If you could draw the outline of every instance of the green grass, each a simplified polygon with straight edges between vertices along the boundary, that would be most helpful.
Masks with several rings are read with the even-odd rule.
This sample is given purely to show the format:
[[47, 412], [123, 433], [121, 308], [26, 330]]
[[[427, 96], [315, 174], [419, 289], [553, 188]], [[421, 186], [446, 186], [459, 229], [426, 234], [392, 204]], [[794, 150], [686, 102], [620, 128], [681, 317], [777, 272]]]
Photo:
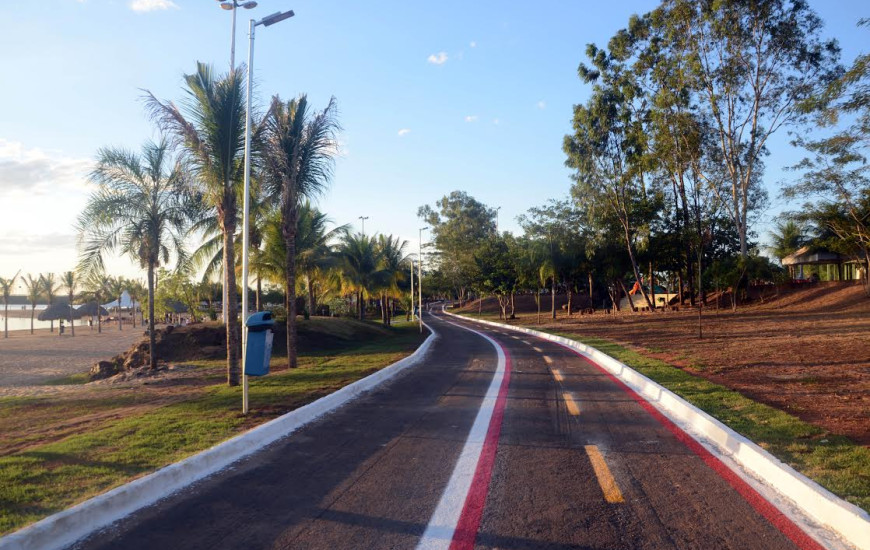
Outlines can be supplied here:
[[870, 510], [870, 450], [854, 443], [845, 437], [834, 435], [785, 412], [752, 400], [737, 392], [694, 375], [656, 359], [650, 358], [605, 339], [593, 338], [578, 339], [575, 334], [552, 332], [594, 347], [624, 363], [682, 397], [762, 447], [775, 456], [836, 494], [866, 510]]
[[[411, 326], [385, 330], [377, 328], [381, 336], [374, 338], [365, 331], [354, 331], [360, 337], [346, 334], [353, 344], [346, 343], [339, 352], [320, 352], [301, 355], [298, 368], [251, 380], [250, 392], [251, 413], [247, 418], [240, 413], [241, 389], [217, 384], [195, 392], [190, 400], [156, 408], [146, 413], [108, 422], [91, 430], [48, 444], [32, 446], [21, 452], [0, 457], [0, 534], [7, 533], [123, 483], [210, 447], [246, 429], [299, 407], [382, 368], [413, 351], [424, 338]], [[0, 399], [0, 417], [24, 413], [38, 406], [51, 407], [47, 400], [35, 398]], [[282, 358], [273, 358], [273, 367], [281, 364]], [[334, 323], [328, 328], [338, 330], [340, 323]]]
[[42, 383], [42, 385], [78, 385], [88, 383], [90, 379], [89, 373], [85, 372], [80, 373], [75, 373], [67, 376], [49, 380]]

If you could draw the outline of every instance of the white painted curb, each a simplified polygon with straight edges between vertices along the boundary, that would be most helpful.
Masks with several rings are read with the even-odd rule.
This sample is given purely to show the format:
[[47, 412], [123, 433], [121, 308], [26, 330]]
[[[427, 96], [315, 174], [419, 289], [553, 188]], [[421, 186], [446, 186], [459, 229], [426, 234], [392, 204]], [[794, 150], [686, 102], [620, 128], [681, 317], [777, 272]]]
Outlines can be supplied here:
[[415, 365], [423, 359], [438, 334], [427, 324], [430, 334], [413, 354], [370, 375], [317, 400], [206, 450], [60, 512], [4, 537], [0, 538], [0, 550], [44, 550], [64, 548], [95, 531], [225, 468], [231, 464], [288, 435], [305, 425], [351, 401], [407, 368]]
[[847, 542], [860, 549], [870, 549], [870, 514], [858, 507], [842, 499], [782, 462], [754, 443], [680, 397], [619, 361], [592, 347], [570, 339], [530, 329], [464, 316], [460, 316], [444, 311], [449, 315], [465, 320], [524, 333], [555, 342], [578, 351], [609, 371], [676, 423], [690, 435], [707, 447], [711, 442], [717, 451], [732, 459], [751, 474], [773, 488], [809, 517], [835, 532]]

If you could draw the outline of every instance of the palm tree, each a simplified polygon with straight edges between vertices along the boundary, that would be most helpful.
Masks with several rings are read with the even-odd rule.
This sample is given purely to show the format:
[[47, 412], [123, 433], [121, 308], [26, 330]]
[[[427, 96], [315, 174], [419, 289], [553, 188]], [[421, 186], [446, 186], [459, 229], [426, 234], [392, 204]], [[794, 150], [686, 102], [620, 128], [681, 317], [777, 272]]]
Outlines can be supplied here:
[[109, 291], [110, 296], [116, 300], [117, 304], [115, 308], [118, 321], [119, 331], [122, 330], [121, 298], [127, 286], [127, 281], [121, 276], [110, 278]]
[[787, 256], [795, 252], [806, 243], [806, 235], [803, 227], [793, 220], [787, 220], [778, 222], [775, 229], [770, 233], [772, 244], [769, 249], [780, 261]]
[[87, 301], [94, 302], [96, 306], [95, 310], [98, 322], [98, 333], [101, 333], [102, 309], [102, 304], [110, 294], [111, 281], [111, 277], [107, 276], [101, 269], [92, 269], [91, 271], [83, 272], [85, 276], [80, 276], [84, 289], [84, 296]]
[[337, 252], [340, 262], [341, 277], [343, 289], [356, 295], [357, 299], [359, 320], [364, 320], [365, 312], [365, 300], [369, 299], [378, 289], [383, 287], [389, 282], [390, 274], [381, 268], [381, 259], [377, 244], [377, 237], [358, 234], [347, 234], [338, 245]]
[[[49, 307], [53, 305], [54, 298], [61, 288], [60, 284], [56, 279], [54, 273], [49, 273], [41, 276], [40, 275], [43, 287], [43, 294], [47, 297]], [[50, 332], [54, 332], [53, 319], [50, 319]]]
[[132, 302], [132, 327], [136, 329], [136, 319], [137, 305], [141, 305], [141, 300], [143, 296], [147, 296], [147, 290], [140, 280], [127, 280], [127, 290]]
[[8, 304], [14, 284], [20, 272], [19, 270], [13, 277], [8, 279], [0, 277], [0, 294], [1, 292], [4, 300], [4, 338], [8, 338]]
[[154, 318], [154, 273], [156, 268], [168, 262], [173, 251], [181, 261], [185, 256], [183, 241], [184, 233], [196, 209], [196, 203], [189, 193], [180, 164], [171, 162], [167, 142], [163, 139], [158, 143], [149, 142], [144, 145], [141, 156], [128, 150], [109, 148], [100, 151], [97, 164], [89, 178], [100, 187], [89, 199], [84, 211], [79, 218], [79, 242], [83, 247], [79, 268], [87, 274], [101, 274], [104, 266], [103, 255], [116, 250], [138, 261], [141, 267], [147, 269], [149, 320], [149, 356], [151, 369], [156, 369]]
[[73, 303], [77, 287], [79, 282], [76, 273], [73, 271], [66, 271], [61, 278], [61, 283], [66, 287], [68, 295], [69, 318], [70, 324], [71, 336], [75, 337], [73, 310]]
[[335, 134], [340, 128], [336, 119], [336, 101], [333, 97], [322, 112], [311, 112], [306, 96], [303, 95], [284, 104], [277, 95], [273, 100], [265, 122], [267, 130], [265, 156], [268, 185], [281, 213], [282, 233], [286, 249], [285, 267], [286, 271], [285, 287], [287, 296], [287, 337], [288, 363], [291, 368], [296, 367], [296, 237], [299, 205], [302, 198], [312, 198], [322, 193], [331, 177], [335, 153]]
[[215, 75], [211, 67], [198, 62], [196, 72], [185, 76], [188, 97], [180, 108], [173, 103], [161, 101], [147, 91], [146, 104], [152, 117], [164, 131], [168, 132], [182, 148], [182, 152], [205, 203], [216, 212], [223, 239], [223, 274], [226, 300], [227, 366], [227, 381], [230, 386], [238, 385], [240, 380], [239, 360], [241, 335], [237, 315], [239, 304], [234, 266], [235, 262], [234, 236], [236, 232], [240, 191], [243, 169], [243, 159], [245, 116], [242, 72], [240, 67], [221, 79]]
[[399, 294], [399, 283], [405, 280], [406, 269], [403, 264], [410, 259], [403, 253], [408, 243], [398, 237], [379, 235], [377, 245], [380, 262], [380, 268], [384, 273], [385, 283], [382, 288], [381, 301], [382, 320], [385, 325], [390, 325], [392, 315], [390, 302]]
[[31, 321], [30, 334], [34, 334], [34, 325], [35, 309], [36, 303], [43, 294], [43, 285], [41, 276], [35, 278], [29, 274], [23, 278], [23, 283], [27, 291], [27, 296], [31, 305]]

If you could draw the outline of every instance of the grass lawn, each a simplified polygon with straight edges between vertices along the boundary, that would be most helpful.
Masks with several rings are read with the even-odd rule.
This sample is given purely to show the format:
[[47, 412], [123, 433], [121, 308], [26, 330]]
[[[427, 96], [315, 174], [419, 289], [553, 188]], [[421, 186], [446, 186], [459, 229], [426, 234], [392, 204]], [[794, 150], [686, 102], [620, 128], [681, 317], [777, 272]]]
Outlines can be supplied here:
[[[190, 388], [183, 399], [170, 399], [168, 404], [136, 407], [137, 391], [114, 395], [117, 390], [101, 389], [84, 397], [56, 404], [53, 397], [0, 398], [0, 433], [19, 425], [22, 417], [40, 418], [46, 421], [59, 415], [106, 414], [91, 423], [86, 431], [58, 438], [52, 433], [51, 442], [40, 444], [38, 433], [19, 434], [17, 444], [23, 448], [0, 457], [0, 534], [5, 534], [95, 495], [210, 447], [243, 431], [301, 406], [361, 378], [410, 354], [424, 339], [413, 326], [396, 327], [373, 338], [370, 332], [355, 338], [352, 326], [325, 321], [341, 340], [335, 347], [300, 354], [298, 369], [280, 369], [286, 359], [273, 357], [272, 368], [278, 371], [262, 378], [252, 378], [250, 386], [251, 415], [241, 415], [241, 387], [230, 388], [222, 384], [221, 361], [199, 363], [206, 378], [214, 382]], [[133, 413], [120, 418], [110, 412], [121, 405]]]

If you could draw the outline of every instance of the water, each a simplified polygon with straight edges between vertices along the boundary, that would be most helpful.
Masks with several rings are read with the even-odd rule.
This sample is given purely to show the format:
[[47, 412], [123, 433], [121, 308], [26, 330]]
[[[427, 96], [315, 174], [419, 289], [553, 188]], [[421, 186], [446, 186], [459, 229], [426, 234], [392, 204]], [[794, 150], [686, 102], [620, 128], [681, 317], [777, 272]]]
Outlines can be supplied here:
[[[26, 306], [23, 310], [21, 305], [9, 306], [9, 312], [16, 310], [16, 316], [10, 316], [8, 319], [8, 331], [29, 330], [31, 326], [30, 311], [30, 306]], [[45, 309], [47, 305], [37, 305], [35, 309], [35, 314], [33, 324], [34, 330], [43, 329], [47, 329], [51, 327], [51, 321], [41, 321], [35, 318], [39, 315], [40, 311]], [[0, 333], [4, 328], [4, 323], [5, 319], [3, 306], [0, 303]], [[76, 321], [76, 327], [83, 323], [87, 325], [87, 318]], [[27, 317], [19, 317], [17, 311], [24, 311]], [[56, 331], [60, 321], [55, 320], [54, 325]], [[65, 325], [69, 326], [69, 321], [65, 320]]]

